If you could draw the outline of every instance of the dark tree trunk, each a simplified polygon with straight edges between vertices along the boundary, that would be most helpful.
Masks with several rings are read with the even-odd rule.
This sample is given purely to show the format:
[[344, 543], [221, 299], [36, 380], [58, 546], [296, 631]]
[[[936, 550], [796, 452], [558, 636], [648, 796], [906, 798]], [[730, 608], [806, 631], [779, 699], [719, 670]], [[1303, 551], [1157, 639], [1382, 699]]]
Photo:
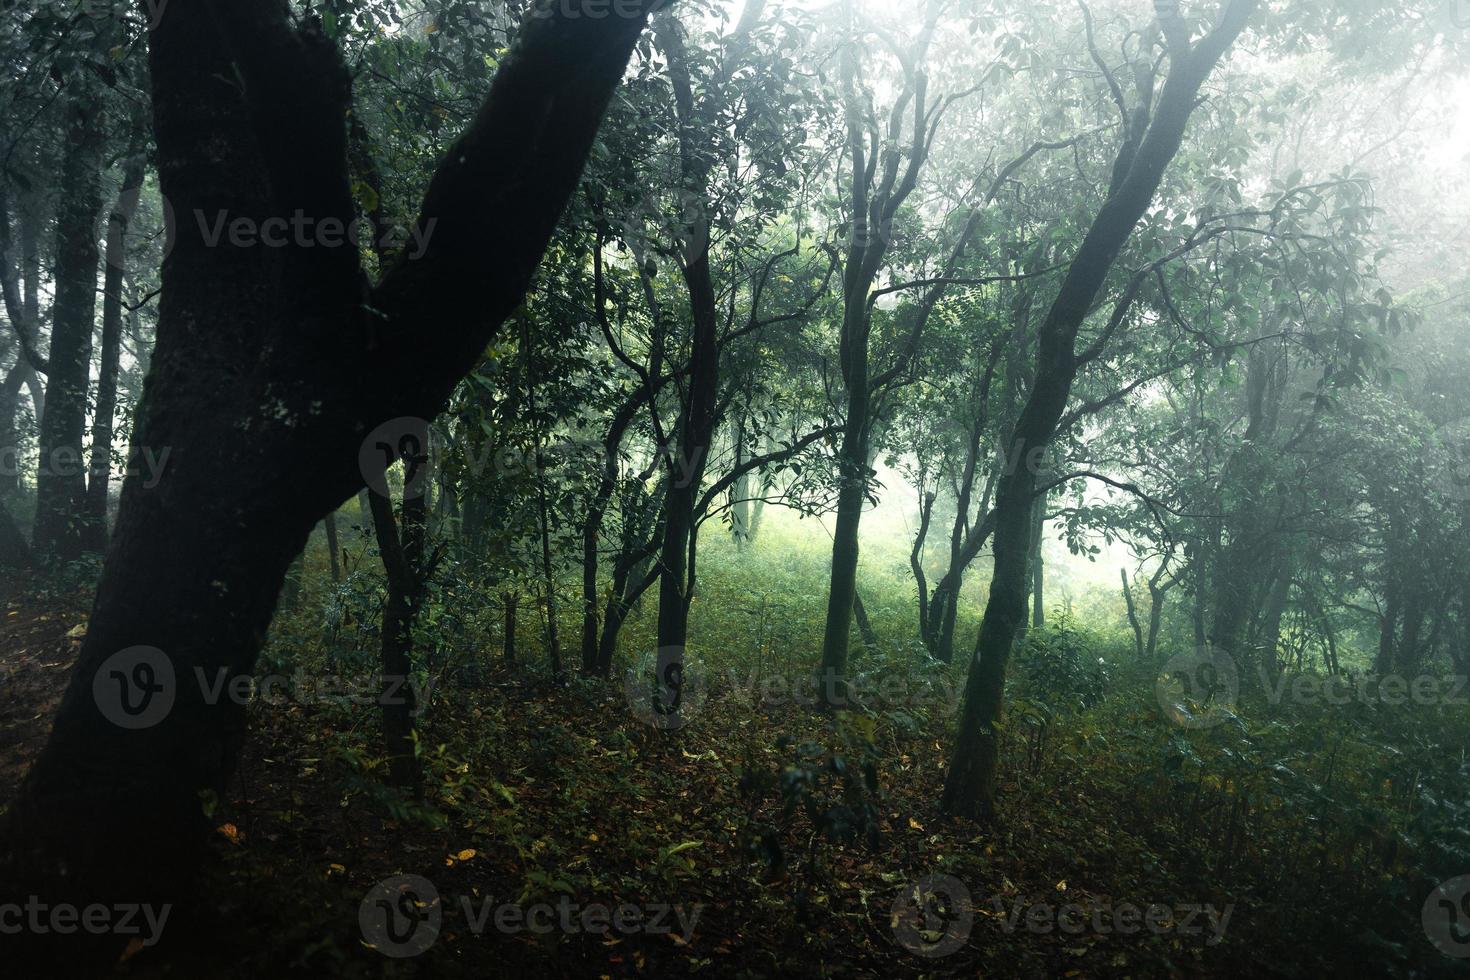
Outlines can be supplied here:
[[[893, 219], [915, 187], [933, 136], [926, 113], [927, 76], [922, 68], [937, 24], [938, 7], [931, 7], [914, 46], [905, 59], [905, 82], [882, 149], [874, 160], [869, 158], [869, 146], [878, 147], [878, 132], [864, 133], [864, 109], [857, 95], [858, 57], [856, 45], [843, 45], [839, 67], [847, 118], [846, 150], [850, 158], [850, 225], [843, 269], [839, 362], [846, 395], [844, 429], [837, 460], [840, 484], [833, 538], [831, 573], [818, 684], [821, 700], [826, 707], [843, 707], [847, 702], [845, 678], [856, 587], [861, 519], [868, 491], [874, 386], [870, 370], [870, 293], [892, 241]], [[914, 116], [909, 140], [903, 137], [903, 110], [911, 105]], [[894, 367], [884, 374], [896, 375], [902, 367]]]
[[1127, 617], [1134, 636], [1136, 657], [1139, 662], [1145, 662], [1146, 652], [1144, 633], [1138, 615], [1126, 568], [1120, 569], [1123, 596], [1125, 601]]
[[[597, 491], [584, 518], [582, 566], [582, 593], [583, 615], [581, 637], [581, 660], [584, 674], [599, 673], [598, 639], [600, 626], [598, 608], [601, 600], [599, 587], [601, 530], [607, 510], [617, 486], [619, 475], [619, 455], [624, 439], [638, 412], [649, 401], [646, 389], [641, 390], [622, 405], [615, 415], [603, 442], [602, 471]], [[599, 256], [597, 263], [600, 284], [601, 261]]]
[[932, 491], [924, 496], [920, 512], [920, 523], [910, 555], [910, 566], [916, 582], [917, 588], [919, 631], [920, 636], [927, 644], [931, 634], [930, 625], [930, 606], [928, 588], [922, 560], [924, 547], [928, 532], [936, 495]]
[[[250, 675], [288, 566], [317, 522], [374, 476], [358, 458], [366, 434], [390, 418], [435, 416], [523, 296], [585, 161], [601, 117], [644, 24], [640, 17], [593, 19], [559, 14], [530, 18], [496, 74], [487, 101], [429, 184], [417, 230], [433, 229], [423, 255], [394, 265], [366, 299], [356, 243], [337, 248], [209, 246], [205, 232], [218, 215], [263, 218], [304, 213], [348, 225], [355, 215], [346, 166], [347, 75], [331, 42], [310, 21], [300, 28], [276, 0], [235, 0], [227, 4], [174, 4], [149, 35], [155, 128], [163, 193], [179, 215], [177, 241], [165, 262], [158, 337], [138, 421], [136, 446], [171, 449], [166, 475], [153, 486], [129, 476], [83, 647], [48, 742], [7, 812], [0, 843], [6, 898], [36, 894], [50, 903], [186, 902], [204, 838], [200, 793], [226, 792], [244, 730], [244, 706], [207, 696], [194, 675]], [[93, 693], [95, 678], [145, 678], [107, 659], [137, 646], [156, 648], [154, 682], [174, 676], [172, 705], [150, 728], [115, 725]], [[109, 965], [119, 954], [118, 937], [67, 936], [34, 958]], [[164, 707], [164, 697], [150, 682], [142, 703]]]
[[1158, 641], [1166, 597], [1171, 585], [1160, 585], [1167, 565], [1161, 564], [1159, 568], [1147, 582], [1150, 598], [1150, 605], [1145, 653], [1145, 661], [1152, 664], [1156, 662]]
[[860, 594], [854, 589], [854, 617], [864, 646], [870, 654], [876, 652], [878, 648], [878, 639], [869, 619], [861, 598]]
[[1047, 502], [1047, 496], [1043, 494], [1036, 499], [1031, 557], [1032, 572], [1031, 595], [1033, 609], [1032, 614], [1031, 627], [1040, 628], [1045, 625], [1045, 597], [1044, 590], [1045, 582], [1043, 549]]
[[676, 442], [669, 457], [670, 484], [664, 500], [664, 534], [659, 557], [659, 597], [657, 639], [660, 660], [681, 661], [687, 642], [691, 578], [690, 556], [697, 530], [695, 509], [705, 467], [719, 422], [719, 341], [718, 306], [710, 259], [711, 233], [708, 188], [711, 161], [696, 149], [697, 128], [706, 121], [695, 100], [681, 28], [667, 12], [659, 20], [657, 37], [668, 58], [679, 130], [681, 176], [684, 194], [700, 202], [700, 211], [685, 230], [680, 264], [692, 316], [689, 374]]
[[20, 486], [19, 477], [21, 463], [21, 435], [18, 421], [21, 391], [31, 370], [30, 365], [22, 359], [7, 373], [0, 385], [0, 502], [19, 491]]
[[537, 508], [540, 532], [540, 555], [545, 614], [545, 632], [544, 636], [550, 671], [554, 680], [559, 681], [563, 678], [563, 667], [559, 636], [558, 611], [555, 574], [550, 537], [550, 518], [546, 486], [546, 464], [541, 444], [538, 439], [535, 456], [537, 475]]
[[335, 584], [339, 583], [341, 579], [340, 545], [335, 511], [328, 513], [323, 519], [323, 523], [329, 554], [331, 580]]
[[105, 549], [108, 535], [108, 507], [123, 318], [122, 286], [127, 264], [127, 234], [141, 194], [145, 163], [144, 148], [144, 119], [139, 113], [134, 120], [118, 198], [110, 214], [106, 239], [102, 323], [97, 396], [91, 435], [90, 464], [83, 517], [84, 548], [99, 553]]
[[503, 643], [503, 656], [506, 664], [515, 664], [517, 660], [516, 641], [518, 596], [516, 592], [508, 590], [503, 593], [504, 628]]
[[623, 505], [624, 524], [621, 548], [614, 565], [614, 574], [605, 608], [601, 635], [599, 640], [595, 673], [599, 676], [608, 676], [622, 625], [645, 591], [657, 581], [660, 573], [655, 557], [661, 549], [664, 534], [663, 519], [664, 510], [663, 501], [670, 482], [666, 475], [649, 498], [643, 499], [640, 489], [625, 498]]
[[17, 569], [25, 567], [30, 561], [28, 545], [20, 529], [5, 504], [3, 497], [0, 497], [0, 568]]
[[425, 592], [427, 576], [424, 551], [427, 519], [426, 498], [422, 493], [405, 492], [401, 524], [396, 518], [391, 500], [375, 491], [369, 494], [374, 526], [387, 581], [387, 591], [380, 632], [380, 652], [382, 693], [380, 698], [384, 743], [391, 784], [416, 798], [422, 795], [422, 783], [414, 733], [415, 702], [410, 681], [413, 671], [413, 629]]
[[70, 561], [83, 552], [86, 487], [86, 468], [83, 448], [96, 303], [96, 288], [99, 254], [95, 235], [97, 217], [101, 209], [99, 181], [101, 138], [95, 107], [80, 97], [67, 106], [67, 143], [62, 166], [61, 185], [67, 189], [59, 204], [56, 228], [56, 268], [45, 407], [40, 427], [36, 519], [32, 545], [42, 560]]
[[[1078, 367], [1076, 337], [1128, 237], [1153, 200], [1165, 170], [1178, 151], [1201, 86], [1239, 34], [1258, 0], [1228, 0], [1217, 26], [1195, 45], [1180, 36], [1178, 6], [1168, 5], [1170, 66], [1151, 121], [1120, 152], [1114, 185], [1072, 261], [1040, 331], [1036, 377], [1009, 444], [1018, 461], [1045, 450], [1053, 438], [1069, 398]], [[997, 722], [1001, 719], [1007, 663], [1018, 631], [1026, 617], [1026, 591], [1037, 473], [1031, 465], [1015, 465], [1002, 477], [997, 495], [994, 569], [990, 593], [966, 687], [959, 729], [942, 799], [943, 810], [952, 815], [989, 819], [994, 813], [998, 756]]]

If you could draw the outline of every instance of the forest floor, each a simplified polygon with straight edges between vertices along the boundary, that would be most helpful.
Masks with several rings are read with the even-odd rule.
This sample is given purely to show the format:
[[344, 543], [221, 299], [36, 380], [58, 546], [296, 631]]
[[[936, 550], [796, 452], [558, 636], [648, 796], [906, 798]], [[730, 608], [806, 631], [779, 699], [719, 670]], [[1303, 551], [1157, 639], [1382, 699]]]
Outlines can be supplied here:
[[[894, 684], [878, 709], [831, 719], [764, 685], [766, 657], [709, 661], [702, 701], [684, 729], [660, 732], [639, 717], [621, 680], [552, 682], [540, 665], [506, 665], [495, 652], [443, 663], [420, 719], [425, 798], [418, 804], [384, 788], [375, 710], [302, 680], [339, 669], [310, 598], [277, 626], [261, 671], [298, 664], [290, 694], [252, 701], [247, 747], [227, 797], [204, 804], [214, 835], [202, 898], [181, 904], [158, 946], [134, 950], [118, 973], [137, 977], [478, 977], [1301, 976], [1333, 968], [1360, 975], [1444, 976], [1453, 962], [1430, 947], [1418, 922], [1424, 886], [1453, 861], [1433, 845], [1465, 811], [1427, 805], [1465, 799], [1465, 729], [1375, 716], [1280, 718], [1187, 733], [1170, 725], [1145, 674], [1116, 667], [1105, 699], [1073, 711], [1042, 704], [1021, 679], [1008, 726], [1000, 819], [988, 826], [942, 819], [937, 804], [952, 736], [948, 727], [959, 669], [871, 667]], [[0, 699], [0, 802], [9, 799], [26, 762], [38, 751], [85, 625], [86, 596], [17, 586], [0, 611], [0, 673], [19, 695]], [[390, 879], [408, 875], [431, 932], [387, 933], [380, 899], [399, 900]], [[916, 924], [900, 912], [922, 884], [935, 893], [932, 921]], [[750, 587], [707, 570], [711, 603]], [[1423, 771], [1423, 759], [1438, 760], [1444, 778]], [[1054, 648], [1079, 641], [1063, 629]]]

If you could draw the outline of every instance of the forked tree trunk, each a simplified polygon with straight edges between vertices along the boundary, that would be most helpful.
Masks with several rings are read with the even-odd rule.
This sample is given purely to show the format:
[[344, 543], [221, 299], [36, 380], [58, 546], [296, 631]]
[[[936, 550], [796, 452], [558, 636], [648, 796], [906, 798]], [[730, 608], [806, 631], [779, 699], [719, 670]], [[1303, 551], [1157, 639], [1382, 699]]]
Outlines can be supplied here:
[[[526, 23], [495, 76], [487, 101], [431, 181], [416, 229], [428, 242], [417, 259], [400, 258], [365, 299], [357, 246], [254, 248], [224, 240], [212, 248], [204, 233], [219, 216], [288, 219], [297, 212], [347, 227], [355, 212], [346, 166], [347, 73], [333, 44], [310, 22], [300, 27], [277, 0], [235, 0], [224, 4], [173, 3], [148, 37], [161, 188], [179, 217], [175, 245], [165, 261], [157, 343], [138, 420], [136, 446], [170, 449], [170, 465], [156, 485], [129, 476], [80, 656], [48, 739], [0, 827], [1, 901], [187, 904], [206, 829], [200, 794], [226, 792], [244, 731], [244, 705], [210, 695], [217, 676], [250, 676], [288, 566], [318, 521], [374, 475], [358, 457], [365, 435], [394, 417], [433, 418], [523, 296], [580, 173], [603, 113], [644, 24], [642, 17], [575, 18], [550, 5]], [[7, 966], [57, 967], [57, 958], [95, 972], [116, 960], [126, 936], [29, 936], [40, 948], [7, 946]]]

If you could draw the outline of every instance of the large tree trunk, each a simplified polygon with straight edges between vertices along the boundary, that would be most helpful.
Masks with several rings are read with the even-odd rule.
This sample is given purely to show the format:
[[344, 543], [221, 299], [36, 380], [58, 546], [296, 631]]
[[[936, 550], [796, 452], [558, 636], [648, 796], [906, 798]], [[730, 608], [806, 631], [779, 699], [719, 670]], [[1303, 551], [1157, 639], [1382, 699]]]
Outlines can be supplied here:
[[[366, 299], [356, 246], [259, 248], [206, 240], [217, 215], [285, 219], [298, 211], [348, 226], [355, 214], [346, 168], [347, 75], [332, 45], [315, 26], [298, 27], [276, 0], [233, 0], [229, 4], [175, 3], [148, 36], [161, 190], [179, 216], [177, 240], [164, 265], [158, 338], [138, 422], [137, 446], [171, 448], [170, 467], [155, 485], [129, 476], [86, 636], [52, 732], [6, 817], [0, 840], [5, 899], [34, 894], [51, 903], [186, 902], [204, 838], [201, 793], [226, 791], [243, 734], [244, 706], [209, 694], [216, 678], [250, 675], [287, 568], [319, 520], [376, 474], [358, 456], [366, 435], [390, 418], [433, 418], [508, 315], [518, 306], [581, 171], [603, 112], [644, 24], [642, 18], [570, 18], [549, 7], [530, 19], [498, 71], [486, 103], [432, 180], [416, 228], [429, 242], [417, 260], [400, 259]], [[119, 937], [67, 936], [35, 960], [116, 961]], [[131, 705], [162, 713], [149, 727], [114, 709], [131, 692]], [[148, 686], [99, 697], [132, 680]]]
[[[1120, 153], [1113, 187], [1074, 257], [1040, 332], [1036, 377], [1009, 444], [1020, 461], [1049, 447], [1066, 406], [1077, 371], [1076, 337], [1128, 237], [1153, 200], [1165, 170], [1179, 150], [1200, 87], [1239, 34], [1258, 0], [1228, 0], [1217, 26], [1197, 44], [1190, 44], [1176, 4], [1158, 4], [1170, 50], [1170, 68], [1151, 121]], [[998, 763], [998, 723], [1002, 713], [1006, 667], [1018, 630], [1025, 620], [1028, 568], [1037, 473], [1032, 465], [1015, 465], [1001, 480], [997, 496], [992, 585], [967, 683], [956, 741], [941, 805], [949, 814], [984, 819], [993, 817]]]
[[40, 428], [36, 518], [32, 546], [43, 560], [70, 561], [83, 552], [86, 469], [83, 449], [93, 334], [95, 324], [97, 271], [99, 256], [95, 233], [100, 208], [100, 155], [102, 138], [94, 105], [81, 96], [67, 106], [67, 144], [62, 166], [61, 183], [66, 189], [59, 206], [57, 219], [55, 289], [49, 350], [45, 409]]

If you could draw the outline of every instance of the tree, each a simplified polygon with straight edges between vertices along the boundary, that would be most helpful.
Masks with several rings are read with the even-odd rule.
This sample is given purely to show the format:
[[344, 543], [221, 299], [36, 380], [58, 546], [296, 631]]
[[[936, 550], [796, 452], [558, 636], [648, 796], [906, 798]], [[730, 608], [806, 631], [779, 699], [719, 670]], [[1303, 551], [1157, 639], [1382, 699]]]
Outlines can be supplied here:
[[[1143, 88], [1115, 163], [1109, 193], [1072, 260], [1040, 329], [1035, 379], [1009, 443], [1020, 456], [1049, 446], [1065, 411], [1079, 366], [1076, 339], [1124, 244], [1151, 203], [1168, 166], [1179, 149], [1200, 88], [1245, 27], [1257, 0], [1226, 0], [1215, 26], [1195, 42], [1176, 2], [1158, 3], [1159, 23], [1169, 67], [1156, 98], [1150, 88]], [[950, 814], [986, 818], [993, 814], [998, 756], [995, 727], [1002, 710], [1006, 666], [1017, 631], [1024, 622], [1032, 535], [1031, 519], [1037, 476], [1033, 466], [1019, 465], [1001, 479], [997, 492], [994, 571], [941, 803]]]
[[[427, 249], [414, 260], [404, 255], [369, 289], [355, 247], [341, 232], [353, 221], [345, 122], [351, 93], [340, 57], [316, 21], [294, 22], [286, 5], [267, 0], [170, 5], [148, 39], [162, 192], [180, 217], [177, 240], [164, 268], [158, 343], [137, 428], [136, 447], [170, 447], [170, 467], [154, 487], [129, 477], [83, 647], [50, 738], [5, 821], [3, 854], [8, 892], [48, 895], [54, 902], [176, 901], [191, 879], [202, 841], [200, 794], [220, 791], [233, 768], [243, 733], [243, 705], [205, 696], [194, 675], [249, 676], [286, 571], [316, 523], [364, 484], [358, 446], [379, 423], [397, 417], [432, 417], [523, 295], [569, 195], [652, 2], [637, 3], [638, 16], [589, 19], [542, 5], [530, 11], [478, 114], [445, 157], [428, 188], [416, 226]], [[128, 729], [109, 721], [92, 693], [108, 681], [110, 658], [141, 647], [176, 679], [172, 707], [152, 728]], [[299, 214], [330, 242], [291, 241], [279, 248], [250, 247], [243, 229], [278, 229]], [[117, 958], [116, 937], [94, 937], [71, 955], [103, 964]], [[208, 232], [219, 218], [246, 223], [218, 242]], [[140, 696], [157, 698], [156, 672]]]

